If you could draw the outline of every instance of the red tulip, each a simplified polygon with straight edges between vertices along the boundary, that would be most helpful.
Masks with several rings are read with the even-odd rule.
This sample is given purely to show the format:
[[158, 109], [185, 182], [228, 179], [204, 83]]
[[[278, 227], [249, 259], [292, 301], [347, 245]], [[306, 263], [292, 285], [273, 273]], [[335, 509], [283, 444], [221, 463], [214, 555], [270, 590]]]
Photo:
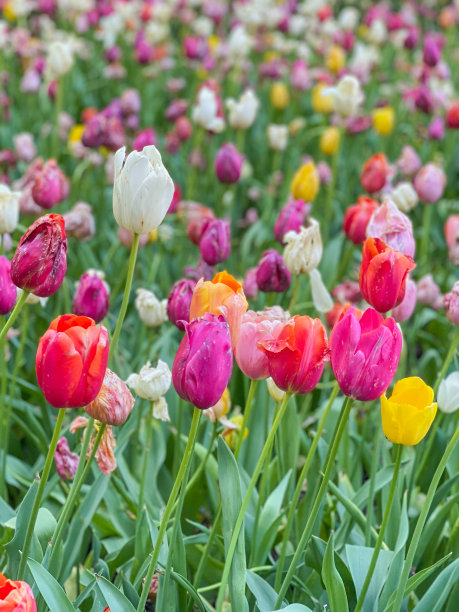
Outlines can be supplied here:
[[365, 300], [379, 312], [384, 313], [396, 306], [403, 300], [405, 293], [406, 278], [409, 271], [416, 267], [413, 259], [391, 248], [384, 242], [378, 238], [368, 238], [364, 243], [363, 247], [359, 281], [361, 292]]
[[107, 330], [103, 326], [97, 327], [94, 321], [88, 317], [73, 315], [62, 315], [54, 319], [40, 340], [36, 356], [36, 371], [38, 383], [44, 394], [47, 401], [56, 408], [77, 407], [85, 406], [94, 400], [100, 391], [104, 378], [107, 366], [109, 349], [109, 342]]
[[285, 391], [298, 394], [305, 394], [315, 388], [321, 376], [329, 352], [325, 328], [319, 319], [312, 319], [307, 316], [296, 315], [275, 331], [275, 336], [258, 342], [258, 347], [265, 352], [268, 359], [269, 373], [278, 387]]
[[384, 154], [377, 154], [368, 159], [364, 166], [363, 166], [361, 178], [361, 184], [366, 191], [371, 194], [377, 192], [385, 185], [389, 170], [388, 162]]
[[15, 581], [7, 579], [1, 572], [0, 574], [0, 609], [3, 612], [37, 612], [36, 603], [30, 585], [23, 581]]
[[355, 244], [359, 244], [363, 243], [366, 237], [366, 228], [374, 212], [378, 207], [378, 203], [374, 200], [365, 196], [359, 196], [357, 203], [352, 205], [346, 210], [343, 221], [343, 229], [348, 239], [352, 241]]

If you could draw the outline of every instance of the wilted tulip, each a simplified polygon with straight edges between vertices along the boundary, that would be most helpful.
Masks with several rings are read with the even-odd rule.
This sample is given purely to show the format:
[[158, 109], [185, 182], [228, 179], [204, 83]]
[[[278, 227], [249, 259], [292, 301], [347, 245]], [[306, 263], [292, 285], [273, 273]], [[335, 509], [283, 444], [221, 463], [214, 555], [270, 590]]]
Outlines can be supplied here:
[[61, 478], [68, 480], [72, 480], [75, 476], [78, 467], [79, 459], [79, 454], [70, 451], [69, 445], [67, 439], [64, 437], [58, 440], [54, 457], [57, 472]]
[[355, 244], [360, 244], [364, 242], [366, 237], [366, 231], [369, 220], [378, 207], [378, 202], [366, 196], [359, 196], [357, 203], [347, 208], [343, 220], [343, 230], [349, 240], [350, 240]]
[[137, 296], [135, 300], [135, 306], [143, 323], [148, 327], [157, 327], [163, 324], [167, 319], [167, 300], [158, 300], [154, 293], [140, 287], [136, 292]]
[[126, 381], [128, 386], [133, 389], [138, 396], [149, 401], [154, 403], [159, 401], [162, 396], [164, 396], [170, 387], [172, 379], [172, 375], [167, 363], [159, 359], [156, 367], [152, 367], [149, 361], [143, 366], [138, 374], [132, 373]]
[[257, 266], [256, 279], [257, 285], [260, 291], [267, 292], [284, 292], [289, 288], [291, 281], [291, 274], [284, 261], [283, 257], [275, 249], [270, 249], [264, 252]]
[[206, 263], [212, 266], [221, 263], [227, 259], [231, 251], [231, 240], [229, 223], [220, 219], [215, 219], [208, 222], [200, 238], [199, 247], [202, 258]]
[[401, 211], [397, 207], [391, 200], [386, 200], [382, 205], [375, 210], [368, 223], [366, 229], [366, 237], [379, 238], [392, 248], [410, 257], [414, 256], [415, 249], [416, 245], [413, 233], [412, 221]]
[[113, 212], [118, 225], [136, 234], [148, 233], [159, 226], [166, 214], [171, 203], [174, 191], [174, 184], [162, 161], [160, 152], [152, 145], [144, 148], [141, 153], [135, 151], [131, 152], [125, 161], [125, 147], [118, 150], [115, 155], [115, 178], [113, 194]]
[[135, 400], [124, 382], [114, 372], [107, 368], [105, 374], [101, 388], [95, 399], [84, 407], [85, 412], [96, 420], [106, 424], [118, 426], [124, 423], [130, 414], [134, 406]]
[[170, 291], [167, 302], [167, 315], [170, 321], [180, 329], [184, 329], [183, 321], [189, 322], [190, 318], [190, 307], [193, 294], [196, 284], [195, 280], [187, 279], [182, 279], [175, 282]]
[[286, 244], [283, 255], [283, 259], [287, 267], [291, 273], [296, 275], [308, 273], [317, 268], [321, 260], [323, 251], [322, 241], [320, 231], [320, 226], [317, 220], [310, 218], [307, 225], [301, 227], [299, 232], [290, 231], [283, 237]]
[[62, 215], [50, 214], [39, 218], [31, 225], [21, 239], [11, 262], [11, 278], [15, 285], [40, 297], [48, 297], [57, 291], [62, 284], [67, 267], [67, 241], [65, 233], [65, 224]]
[[96, 323], [101, 322], [108, 313], [109, 305], [109, 292], [107, 284], [103, 281], [103, 272], [102, 275], [96, 271], [86, 271], [80, 278], [77, 285], [74, 297], [72, 310], [74, 314], [86, 316], [94, 319]]
[[9, 260], [5, 256], [1, 255], [0, 258], [0, 315], [6, 315], [12, 310], [15, 304], [17, 296], [17, 289], [12, 280], [11, 279], [10, 271], [11, 265]]
[[[185, 333], [174, 360], [172, 371], [173, 384], [179, 396], [201, 409], [209, 408], [217, 403], [227, 386], [231, 376], [233, 359], [229, 326], [223, 317], [206, 312], [204, 316], [193, 320], [185, 325]], [[210, 380], [213, 384], [208, 384]]]
[[419, 170], [414, 179], [414, 186], [421, 201], [430, 204], [437, 202], [442, 197], [446, 183], [446, 176], [443, 170], [439, 167], [432, 163], [428, 163]]
[[91, 318], [73, 315], [61, 315], [52, 321], [48, 329], [39, 341], [36, 357], [36, 371], [38, 383], [44, 394], [47, 401], [56, 408], [79, 407], [84, 406], [93, 401], [99, 392], [103, 382], [108, 361], [109, 345], [108, 333], [105, 327], [97, 327]]

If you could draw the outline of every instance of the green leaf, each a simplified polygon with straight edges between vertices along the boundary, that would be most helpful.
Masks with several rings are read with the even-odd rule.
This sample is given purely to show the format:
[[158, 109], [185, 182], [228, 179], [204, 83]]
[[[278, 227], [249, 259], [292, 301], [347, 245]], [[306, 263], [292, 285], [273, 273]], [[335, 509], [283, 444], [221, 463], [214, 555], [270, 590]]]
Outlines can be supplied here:
[[112, 583], [102, 576], [95, 575], [97, 585], [110, 608], [110, 612], [137, 612], [127, 597]]
[[268, 583], [260, 576], [254, 572], [248, 570], [246, 578], [248, 588], [254, 596], [260, 612], [268, 612], [274, 608], [278, 595], [271, 585]]
[[190, 582], [183, 576], [172, 570], [171, 575], [172, 577], [177, 583], [184, 588], [193, 599], [197, 607], [203, 612], [210, 612], [210, 609], [201, 598], [199, 594]]
[[415, 607], [413, 612], [441, 612], [443, 609], [443, 605], [447, 598], [452, 588], [456, 585], [459, 578], [459, 559], [457, 559], [443, 570], [426, 592], [422, 598]]
[[75, 610], [60, 584], [56, 580], [42, 565], [33, 559], [29, 558], [28, 561], [28, 566], [40, 592], [44, 599], [50, 611], [51, 612], [75, 612]]
[[274, 611], [268, 611], [271, 612], [313, 612], [310, 608], [302, 604], [296, 603], [288, 605], [287, 606], [278, 610]]
[[[388, 568], [390, 562], [394, 555], [393, 551], [385, 550], [381, 550], [379, 554], [378, 558], [362, 609], [362, 612], [371, 612], [375, 609], [378, 600], [379, 594], [387, 578]], [[374, 549], [362, 546], [346, 545], [345, 549], [349, 566], [355, 586], [357, 598], [359, 597], [371, 560]]]
[[35, 480], [23, 499], [18, 509], [17, 514], [14, 537], [5, 547], [8, 554], [8, 565], [5, 573], [11, 576], [15, 576], [19, 568], [20, 558], [20, 551], [23, 547], [26, 532], [29, 522], [29, 518], [31, 514], [32, 508], [38, 488], [38, 481]]
[[[225, 552], [228, 551], [232, 535], [239, 511], [242, 505], [241, 483], [237, 464], [233, 454], [221, 436], [218, 439], [218, 454], [219, 480], [222, 508], [222, 523], [224, 538]], [[244, 533], [244, 528], [241, 528], [231, 566], [229, 581], [230, 596], [233, 610], [243, 611], [245, 607], [246, 565]]]
[[336, 568], [334, 561], [334, 538], [333, 533], [330, 536], [325, 553], [322, 571], [322, 578], [324, 582], [332, 611], [348, 612], [349, 608], [345, 587], [340, 575]]

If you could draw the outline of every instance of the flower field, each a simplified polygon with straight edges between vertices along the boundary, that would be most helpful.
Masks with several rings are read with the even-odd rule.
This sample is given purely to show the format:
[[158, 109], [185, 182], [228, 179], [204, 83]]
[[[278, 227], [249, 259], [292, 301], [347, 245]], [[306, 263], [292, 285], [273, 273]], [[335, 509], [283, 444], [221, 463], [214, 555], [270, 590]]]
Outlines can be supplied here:
[[0, 0], [0, 611], [13, 612], [458, 612], [459, 598], [459, 1], [221, 0]]

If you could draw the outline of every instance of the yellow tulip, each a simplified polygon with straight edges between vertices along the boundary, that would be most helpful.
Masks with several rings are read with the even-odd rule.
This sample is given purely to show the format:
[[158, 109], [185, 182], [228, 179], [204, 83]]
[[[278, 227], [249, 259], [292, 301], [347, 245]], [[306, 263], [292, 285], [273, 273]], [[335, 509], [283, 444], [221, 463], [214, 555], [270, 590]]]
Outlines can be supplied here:
[[291, 186], [291, 193], [295, 199], [301, 199], [307, 202], [311, 202], [316, 196], [319, 189], [320, 182], [318, 173], [316, 168], [314, 162], [310, 162], [302, 166], [295, 174]]
[[4, 17], [10, 21], [14, 21], [16, 18], [16, 14], [13, 8], [13, 4], [12, 2], [8, 2], [3, 6], [3, 11]]
[[392, 396], [388, 399], [385, 394], [381, 398], [381, 409], [383, 430], [387, 438], [394, 443], [409, 446], [417, 445], [426, 435], [433, 421], [437, 411], [437, 403], [433, 402], [434, 398], [434, 391], [420, 377], [410, 377], [400, 380], [395, 384]]
[[395, 113], [393, 108], [389, 106], [378, 108], [372, 112], [373, 127], [376, 132], [381, 135], [386, 135], [390, 134], [393, 130], [395, 121]]
[[290, 122], [288, 126], [289, 134], [290, 136], [294, 136], [298, 134], [306, 125], [306, 120], [302, 117], [297, 117], [290, 121]]
[[340, 142], [340, 132], [338, 128], [333, 126], [330, 126], [323, 132], [320, 141], [320, 150], [326, 155], [334, 155], [338, 151]]
[[282, 110], [286, 108], [290, 101], [290, 97], [289, 92], [285, 84], [281, 82], [277, 82], [272, 84], [270, 91], [270, 100], [273, 107], [278, 110]]
[[230, 419], [231, 427], [228, 423], [228, 427], [221, 433], [230, 448], [233, 450], [236, 448], [240, 434], [242, 437], [243, 441], [247, 436], [249, 432], [245, 427], [243, 432], [240, 431], [242, 426], [243, 420], [243, 416], [239, 414], [235, 416]]
[[345, 54], [343, 50], [340, 46], [334, 45], [329, 49], [326, 58], [326, 64], [327, 68], [333, 72], [337, 73], [344, 67], [345, 61]]
[[69, 133], [68, 140], [69, 143], [72, 143], [81, 142], [83, 133], [84, 133], [85, 127], [84, 125], [80, 124], [75, 124], [71, 129]]
[[312, 89], [311, 102], [314, 111], [318, 113], [328, 114], [332, 112], [333, 106], [333, 101], [332, 96], [328, 95], [323, 95], [323, 90], [327, 88], [327, 85], [324, 83], [319, 83]]

